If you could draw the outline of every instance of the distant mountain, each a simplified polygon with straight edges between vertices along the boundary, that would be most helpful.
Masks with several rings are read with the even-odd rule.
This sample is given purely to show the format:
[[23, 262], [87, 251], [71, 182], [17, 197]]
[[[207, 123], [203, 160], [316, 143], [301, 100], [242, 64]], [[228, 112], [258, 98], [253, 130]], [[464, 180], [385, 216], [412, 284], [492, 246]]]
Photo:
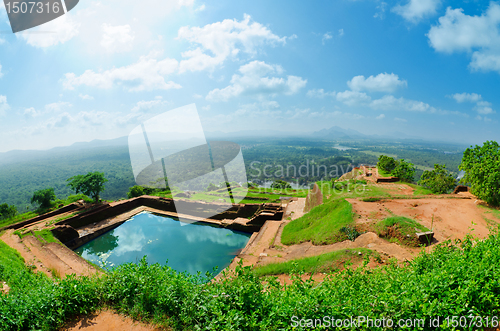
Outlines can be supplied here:
[[57, 147], [47, 150], [16, 150], [0, 153], [0, 165], [32, 161], [52, 157], [57, 155], [96, 148], [111, 147], [126, 147], [128, 142], [128, 137], [120, 137], [115, 139], [105, 140], [93, 140], [89, 142], [78, 142], [69, 146]]
[[319, 131], [313, 132], [310, 136], [315, 138], [322, 139], [353, 139], [366, 138], [367, 136], [355, 130], [349, 129], [344, 129], [338, 126], [334, 126], [328, 129], [323, 129]]

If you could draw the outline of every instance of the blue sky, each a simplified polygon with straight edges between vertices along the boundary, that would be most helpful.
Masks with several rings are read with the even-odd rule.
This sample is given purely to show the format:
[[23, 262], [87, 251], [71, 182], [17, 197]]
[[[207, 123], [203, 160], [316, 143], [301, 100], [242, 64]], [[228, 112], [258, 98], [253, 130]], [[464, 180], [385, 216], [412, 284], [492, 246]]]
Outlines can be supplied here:
[[476, 1], [413, 0], [391, 1], [372, 0], [298, 1], [218, 1], [178, 0], [174, 1], [82, 0], [73, 10], [58, 19], [26, 32], [11, 34], [4, 6], [0, 11], [0, 152], [15, 149], [43, 149], [96, 139], [108, 139], [126, 135], [142, 121], [168, 110], [195, 102], [205, 131], [271, 130], [302, 133], [337, 126], [354, 129], [366, 134], [385, 134], [398, 132], [430, 139], [477, 143], [487, 140], [499, 140], [500, 78], [500, 2]]

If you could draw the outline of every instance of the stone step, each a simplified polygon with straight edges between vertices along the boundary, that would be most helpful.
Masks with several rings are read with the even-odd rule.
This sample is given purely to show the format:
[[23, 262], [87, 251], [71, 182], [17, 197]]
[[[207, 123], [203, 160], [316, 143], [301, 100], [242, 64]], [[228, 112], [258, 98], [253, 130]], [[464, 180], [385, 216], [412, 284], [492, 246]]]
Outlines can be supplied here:
[[37, 269], [33, 271], [41, 272], [45, 274], [51, 278], [51, 272], [36, 256], [24, 243], [18, 236], [14, 234], [12, 229], [6, 231], [0, 238], [3, 241], [12, 248], [18, 251], [23, 258], [27, 266], [33, 266]]
[[40, 241], [38, 241], [34, 236], [30, 235], [23, 238], [22, 240], [24, 243], [33, 253], [40, 261], [47, 268], [52, 272], [53, 270], [62, 278], [69, 274], [81, 274], [73, 269], [63, 261], [56, 255], [50, 250], [45, 248]]
[[81, 257], [73, 251], [68, 248], [57, 243], [49, 243], [43, 247], [49, 250], [72, 269], [82, 275], [89, 276], [99, 272], [96, 268], [87, 261]]

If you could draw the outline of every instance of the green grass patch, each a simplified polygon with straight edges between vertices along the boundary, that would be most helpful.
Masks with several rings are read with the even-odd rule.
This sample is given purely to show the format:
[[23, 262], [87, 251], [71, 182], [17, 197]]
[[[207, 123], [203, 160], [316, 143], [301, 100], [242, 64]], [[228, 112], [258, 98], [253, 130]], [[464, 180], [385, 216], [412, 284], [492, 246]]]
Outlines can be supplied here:
[[330, 244], [348, 239], [345, 233], [340, 232], [340, 228], [354, 223], [353, 218], [352, 205], [344, 199], [333, 199], [322, 204], [314, 208], [308, 213], [297, 219], [289, 223], [284, 227], [281, 240], [283, 244], [289, 245], [294, 244], [298, 244], [306, 241], [310, 241], [316, 245], [321, 245]]
[[[273, 263], [254, 268], [253, 272], [259, 277], [269, 275], [304, 273], [325, 273], [336, 272], [342, 269], [346, 263], [353, 263], [358, 262], [369, 257], [374, 253], [370, 250], [365, 248], [360, 248], [356, 249], [345, 249], [331, 252], [315, 256], [292, 260], [280, 263]], [[359, 252], [363, 253], [360, 256]]]
[[378, 168], [378, 173], [379, 177], [392, 177], [392, 174], [383, 170], [383, 169]]
[[59, 243], [60, 245], [60, 241], [55, 238], [52, 233], [49, 229], [45, 229], [38, 231], [34, 231], [35, 237], [41, 241], [47, 243]]
[[378, 235], [385, 238], [394, 240], [402, 244], [409, 246], [415, 247], [419, 246], [418, 238], [414, 235], [418, 232], [426, 232], [430, 231], [430, 230], [416, 221], [412, 219], [406, 217], [400, 216], [393, 216], [385, 219], [379, 222], [375, 225], [375, 229]]
[[382, 200], [381, 198], [373, 197], [370, 197], [366, 198], [362, 198], [361, 200], [364, 202], [377, 202]]
[[420, 185], [409, 183], [398, 182], [398, 183], [410, 186], [411, 187], [414, 189], [413, 195], [417, 196], [422, 195], [436, 195], [431, 190]]
[[28, 212], [26, 213], [20, 214], [8, 219], [0, 220], [0, 228], [14, 224], [20, 222], [33, 218], [39, 215], [38, 213], [34, 212]]

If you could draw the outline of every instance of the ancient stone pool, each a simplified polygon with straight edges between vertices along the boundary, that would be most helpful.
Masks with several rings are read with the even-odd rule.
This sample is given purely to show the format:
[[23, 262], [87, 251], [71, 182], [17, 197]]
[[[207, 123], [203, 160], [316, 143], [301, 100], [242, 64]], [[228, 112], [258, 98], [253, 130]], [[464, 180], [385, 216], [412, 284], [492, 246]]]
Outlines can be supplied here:
[[76, 249], [75, 252], [84, 258], [107, 269], [129, 262], [138, 262], [146, 255], [149, 263], [159, 263], [163, 265], [168, 261], [168, 265], [178, 272], [187, 272], [194, 275], [199, 271], [203, 274], [207, 271], [211, 273], [216, 266], [219, 272], [229, 265], [231, 261], [247, 243], [251, 235], [246, 233], [218, 227], [202, 222], [190, 223], [183, 223], [175, 218], [157, 215], [149, 212], [141, 212], [118, 227], [104, 234]]

